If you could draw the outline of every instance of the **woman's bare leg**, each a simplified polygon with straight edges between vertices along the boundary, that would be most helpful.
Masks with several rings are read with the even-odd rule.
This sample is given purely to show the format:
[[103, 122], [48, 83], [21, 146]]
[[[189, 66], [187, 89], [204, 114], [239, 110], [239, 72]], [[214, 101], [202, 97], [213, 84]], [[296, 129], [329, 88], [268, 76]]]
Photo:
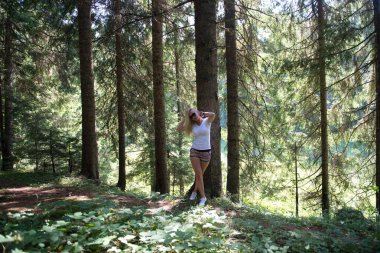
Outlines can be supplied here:
[[209, 162], [205, 162], [201, 161], [202, 174], [203, 173], [204, 175], [204, 173], [207, 168], [209, 164]]
[[192, 165], [195, 175], [195, 185], [194, 192], [199, 191], [201, 197], [205, 197], [204, 187], [203, 178], [203, 171], [201, 166], [201, 162], [199, 158], [195, 157], [191, 157], [191, 161]]

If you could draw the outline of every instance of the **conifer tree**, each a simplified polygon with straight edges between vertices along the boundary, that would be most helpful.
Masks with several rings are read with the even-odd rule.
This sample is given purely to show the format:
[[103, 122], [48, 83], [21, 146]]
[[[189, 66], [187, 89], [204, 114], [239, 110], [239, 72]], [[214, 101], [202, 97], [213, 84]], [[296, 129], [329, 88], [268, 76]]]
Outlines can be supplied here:
[[11, 17], [12, 13], [12, 4], [9, 4], [7, 11], [7, 15], [5, 23], [4, 55], [4, 118], [4, 129], [2, 139], [2, 162], [2, 170], [13, 170], [13, 141], [14, 137], [13, 120], [13, 108], [14, 110], [13, 101], [14, 66], [13, 59], [14, 48], [13, 43], [13, 25]]
[[217, 75], [217, 55], [216, 32], [216, 1], [212, 0], [194, 0], [195, 16], [195, 34], [196, 56], [195, 62], [196, 68], [197, 103], [197, 108], [202, 111], [211, 111], [216, 113], [216, 117], [211, 128], [211, 143], [212, 155], [210, 163], [204, 175], [204, 182], [206, 195], [213, 197], [219, 197], [222, 193], [222, 175], [221, 170], [220, 139], [221, 137], [218, 92]]
[[236, 32], [235, 9], [235, 0], [224, 0], [225, 16], [225, 35], [226, 53], [227, 85], [227, 121], [228, 135], [227, 140], [228, 144], [227, 171], [227, 190], [232, 196], [232, 200], [239, 201], [239, 188], [240, 183], [239, 176], [239, 132], [238, 89], [238, 76], [236, 54]]
[[379, 0], [373, 0], [374, 14], [375, 41], [375, 72], [374, 77], [375, 75], [376, 95], [376, 134], [375, 132], [376, 140], [376, 180], [376, 184], [377, 188], [376, 193], [376, 204], [377, 212], [380, 213], [380, 5]]
[[152, 54], [153, 76], [154, 121], [155, 139], [155, 174], [156, 178], [155, 182], [155, 191], [162, 194], [169, 193], [169, 181], [167, 169], [167, 163], [166, 159], [167, 155], [166, 140], [165, 113], [165, 102], [163, 78], [163, 33], [162, 0], [153, 0], [152, 5]]
[[91, 179], [99, 180], [98, 159], [98, 152], [96, 136], [95, 116], [95, 101], [94, 80], [92, 64], [92, 48], [91, 15], [91, 0], [77, 0], [78, 14], [79, 38], [79, 47], [81, 87], [82, 117], [82, 167], [81, 174]]
[[121, 0], [114, 0], [115, 38], [116, 67], [116, 88], [117, 92], [118, 124], [118, 145], [119, 173], [117, 186], [122, 190], [125, 190], [126, 185], [125, 164], [125, 114], [124, 109], [125, 103], [124, 103], [123, 80], [123, 68], [124, 54], [121, 41], [121, 32], [122, 24], [120, 11], [121, 7]]
[[327, 104], [326, 77], [325, 56], [326, 52], [325, 45], [325, 16], [324, 5], [322, 0], [317, 0], [317, 16], [318, 46], [317, 52], [318, 64], [318, 76], [320, 100], [321, 121], [320, 125], [321, 129], [321, 141], [322, 165], [321, 163], [322, 171], [322, 212], [324, 216], [329, 216], [329, 188], [328, 155], [328, 135], [327, 128], [328, 124], [327, 119]]

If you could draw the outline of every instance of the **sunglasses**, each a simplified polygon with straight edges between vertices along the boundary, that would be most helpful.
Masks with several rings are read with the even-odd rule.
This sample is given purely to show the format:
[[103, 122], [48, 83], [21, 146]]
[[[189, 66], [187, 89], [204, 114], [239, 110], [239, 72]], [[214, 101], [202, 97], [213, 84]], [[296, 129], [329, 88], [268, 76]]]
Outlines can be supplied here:
[[188, 117], [191, 119], [195, 116], [196, 116], [196, 113], [194, 112]]

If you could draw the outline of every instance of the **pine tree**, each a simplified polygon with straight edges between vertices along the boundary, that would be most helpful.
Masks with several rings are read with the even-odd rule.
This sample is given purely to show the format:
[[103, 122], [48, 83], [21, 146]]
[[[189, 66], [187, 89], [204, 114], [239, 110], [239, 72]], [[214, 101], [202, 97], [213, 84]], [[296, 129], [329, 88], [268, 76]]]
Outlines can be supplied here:
[[197, 108], [202, 111], [210, 111], [215, 112], [217, 116], [212, 124], [211, 131], [211, 143], [212, 155], [210, 163], [204, 175], [204, 182], [206, 195], [213, 197], [219, 197], [222, 193], [222, 178], [221, 167], [220, 144], [220, 140], [221, 136], [218, 94], [217, 73], [217, 55], [216, 32], [216, 1], [212, 0], [194, 0], [195, 16], [195, 33], [196, 55], [195, 63], [196, 67], [197, 102]]
[[324, 216], [329, 216], [329, 189], [328, 158], [328, 135], [327, 128], [328, 124], [327, 119], [327, 104], [326, 77], [325, 56], [326, 52], [325, 45], [325, 16], [324, 5], [322, 0], [317, 0], [317, 8], [318, 12], [317, 16], [318, 30], [318, 47], [317, 51], [318, 63], [318, 75], [320, 99], [321, 125], [321, 134], [322, 168], [322, 212]]
[[91, 179], [99, 180], [98, 161], [98, 152], [96, 136], [95, 121], [95, 108], [94, 85], [94, 81], [92, 65], [92, 54], [91, 9], [92, 0], [77, 0], [78, 14], [80, 65], [81, 89], [82, 113], [82, 169], [81, 174]]
[[166, 138], [165, 115], [165, 102], [163, 78], [163, 45], [162, 0], [153, 0], [152, 5], [152, 48], [153, 81], [154, 118], [155, 140], [155, 172], [156, 178], [155, 191], [162, 194], [169, 193], [169, 181], [167, 169]]
[[235, 0], [224, 0], [225, 16], [225, 33], [226, 53], [227, 85], [227, 115], [228, 123], [227, 121], [228, 135], [227, 139], [228, 145], [227, 186], [227, 190], [231, 195], [233, 201], [239, 201], [239, 188], [240, 183], [239, 176], [239, 125], [238, 94], [238, 76], [236, 54], [236, 37], [235, 4]]
[[122, 26], [120, 10], [121, 4], [120, 0], [114, 0], [115, 38], [116, 67], [116, 88], [117, 92], [118, 124], [118, 140], [119, 148], [118, 146], [119, 170], [119, 174], [117, 186], [122, 190], [125, 190], [126, 185], [125, 164], [125, 115], [124, 108], [125, 104], [124, 102], [123, 81], [123, 69], [124, 53], [122, 48], [121, 37], [121, 28]]
[[13, 141], [14, 137], [13, 120], [13, 92], [14, 72], [13, 55], [14, 51], [13, 44], [13, 34], [11, 14], [12, 10], [10, 4], [7, 11], [7, 16], [5, 24], [4, 55], [4, 67], [5, 71], [4, 76], [4, 129], [2, 139], [2, 155], [3, 157], [2, 170], [13, 170]]
[[380, 5], [379, 0], [373, 0], [374, 14], [375, 41], [375, 74], [376, 96], [376, 134], [375, 132], [376, 140], [376, 184], [377, 188], [376, 195], [376, 204], [377, 212], [380, 213]]

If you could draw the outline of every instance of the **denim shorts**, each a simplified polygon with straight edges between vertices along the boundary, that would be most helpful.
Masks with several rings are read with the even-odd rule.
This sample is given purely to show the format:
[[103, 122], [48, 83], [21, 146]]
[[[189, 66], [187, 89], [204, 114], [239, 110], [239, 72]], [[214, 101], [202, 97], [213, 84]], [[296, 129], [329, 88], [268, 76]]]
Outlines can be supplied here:
[[194, 157], [198, 158], [203, 162], [209, 162], [211, 158], [211, 150], [207, 151], [201, 151], [191, 148], [190, 151], [190, 157]]

